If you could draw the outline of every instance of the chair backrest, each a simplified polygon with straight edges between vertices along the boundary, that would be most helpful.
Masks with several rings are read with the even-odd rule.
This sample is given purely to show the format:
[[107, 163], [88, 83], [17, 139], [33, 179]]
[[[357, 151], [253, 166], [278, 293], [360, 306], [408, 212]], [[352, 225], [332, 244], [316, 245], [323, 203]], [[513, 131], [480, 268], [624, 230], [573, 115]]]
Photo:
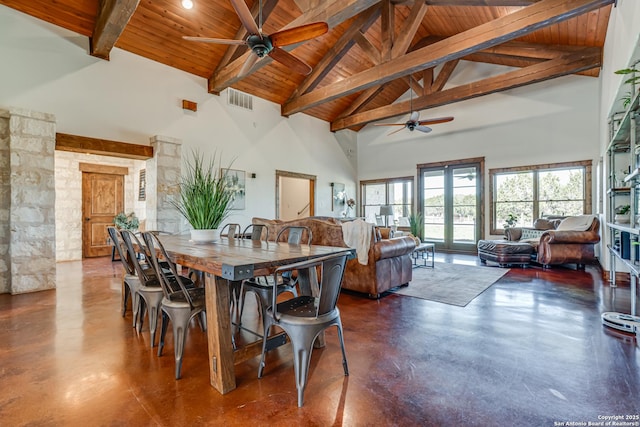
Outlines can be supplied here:
[[120, 233], [127, 249], [129, 262], [130, 261], [134, 268], [136, 276], [142, 281], [143, 285], [153, 279], [153, 277], [148, 270], [143, 269], [139, 259], [139, 255], [148, 256], [144, 246], [132, 231], [123, 229]]
[[136, 272], [132, 263], [128, 260], [127, 251], [119, 231], [115, 227], [109, 226], [107, 228], [111, 241], [119, 256], [121, 262], [125, 270], [125, 274], [132, 275], [136, 275]]
[[220, 230], [220, 235], [223, 236], [226, 230], [226, 235], [229, 239], [233, 239], [240, 238], [241, 236], [240, 232], [241, 228], [239, 224], [235, 223], [226, 223]]
[[[293, 271], [309, 270], [307, 274], [311, 283], [312, 290], [315, 287], [319, 288], [319, 293], [316, 297], [317, 302], [316, 307], [316, 317], [331, 312], [336, 307], [344, 275], [345, 267], [348, 255], [347, 251], [339, 253], [283, 266], [278, 268], [274, 273], [274, 284], [278, 283], [278, 276], [289, 274]], [[272, 308], [274, 306], [274, 318], [278, 321], [277, 304], [277, 292], [273, 292]], [[320, 271], [320, 282], [318, 285], [318, 267]]]
[[[268, 229], [266, 225], [260, 224], [249, 224], [244, 230], [242, 234], [242, 238], [249, 238], [252, 240], [268, 240]], [[263, 236], [264, 233], [264, 238]]]
[[278, 233], [276, 238], [276, 242], [281, 241], [282, 236], [287, 235], [287, 243], [294, 244], [301, 244], [304, 237], [308, 238], [306, 244], [311, 245], [312, 239], [312, 232], [310, 228], [306, 226], [284, 226]]
[[[178, 274], [176, 265], [171, 261], [165, 248], [155, 234], [148, 232], [143, 232], [142, 235], [149, 252], [151, 263], [158, 277], [165, 296], [169, 299], [173, 293], [180, 291], [186, 300], [193, 309], [194, 305], [191, 296], [187, 290], [182, 277]], [[162, 258], [168, 261], [170, 269], [170, 273], [161, 267], [157, 253], [157, 251], [160, 251]], [[178, 286], [176, 289], [176, 283]]]

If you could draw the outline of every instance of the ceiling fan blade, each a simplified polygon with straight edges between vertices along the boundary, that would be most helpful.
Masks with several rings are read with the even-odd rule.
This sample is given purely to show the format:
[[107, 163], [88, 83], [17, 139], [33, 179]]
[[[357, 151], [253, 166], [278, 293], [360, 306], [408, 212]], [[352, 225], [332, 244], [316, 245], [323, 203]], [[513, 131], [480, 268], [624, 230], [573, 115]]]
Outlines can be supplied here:
[[244, 27], [246, 28], [249, 34], [260, 34], [260, 31], [252, 15], [250, 10], [247, 6], [244, 0], [230, 0], [232, 5]]
[[244, 45], [247, 43], [243, 40], [227, 39], [214, 38], [202, 37], [182, 36], [183, 39], [190, 41], [210, 43], [224, 44], [229, 45]]
[[404, 129], [404, 124], [403, 127], [389, 133], [388, 135], [391, 135], [401, 131]]
[[269, 54], [273, 59], [281, 63], [293, 71], [303, 75], [307, 75], [311, 73], [312, 69], [309, 65], [294, 56], [285, 50], [274, 47], [272, 51]]
[[317, 22], [279, 31], [270, 35], [272, 41], [274, 46], [279, 47], [290, 45], [311, 39], [325, 34], [328, 30], [328, 24], [325, 22]]
[[373, 126], [405, 126], [405, 123], [372, 123]]
[[414, 129], [425, 133], [428, 133], [432, 131], [433, 130], [429, 127], [421, 125], [419, 125], [414, 128]]
[[420, 125], [426, 125], [442, 123], [449, 122], [455, 119], [453, 118], [455, 117], [443, 117], [439, 118], [436, 118], [432, 119], [422, 120], [417, 123]]
[[239, 77], [243, 77], [249, 74], [249, 73], [251, 69], [258, 60], [260, 58], [252, 52], [249, 52], [249, 54], [238, 75]]
[[409, 121], [416, 122], [420, 119], [419, 118], [420, 113], [417, 111], [413, 111], [410, 116], [410, 117]]

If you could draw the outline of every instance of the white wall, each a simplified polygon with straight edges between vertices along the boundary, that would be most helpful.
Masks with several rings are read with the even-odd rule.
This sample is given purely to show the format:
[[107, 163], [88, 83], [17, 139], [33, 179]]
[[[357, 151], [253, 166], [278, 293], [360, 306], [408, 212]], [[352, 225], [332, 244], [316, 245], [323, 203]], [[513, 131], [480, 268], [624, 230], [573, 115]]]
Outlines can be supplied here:
[[[484, 157], [487, 176], [489, 169], [582, 160], [593, 160], [594, 170], [599, 158], [599, 80], [591, 77], [569, 76], [421, 112], [421, 119], [445, 116], [455, 116], [454, 122], [432, 125], [433, 132], [427, 134], [405, 130], [389, 136], [389, 130], [381, 127], [368, 126], [358, 135], [358, 167], [359, 179], [368, 179], [415, 175], [417, 164], [477, 157]], [[461, 61], [446, 88], [504, 72], [509, 68]], [[485, 178], [485, 237], [489, 237], [489, 181]], [[408, 120], [406, 115], [388, 121], [393, 122]]]
[[[257, 174], [257, 179], [247, 180], [247, 197], [246, 210], [235, 212], [228, 220], [247, 225], [253, 216], [275, 217], [275, 169], [318, 176], [316, 192], [316, 215], [331, 215], [331, 182], [345, 182], [355, 189], [356, 172], [327, 123], [303, 114], [297, 114], [288, 118], [281, 117], [279, 105], [255, 98], [253, 113], [226, 105], [226, 91], [220, 97], [208, 94], [206, 80], [140, 57], [116, 48], [111, 53], [109, 62], [88, 56], [88, 39], [0, 5], [0, 108], [17, 107], [55, 114], [58, 132], [148, 145], [150, 136], [163, 135], [183, 140], [183, 158], [192, 148], [207, 152], [217, 151], [224, 164], [234, 159], [233, 168]], [[194, 113], [181, 108], [181, 99], [198, 102], [198, 111]]]

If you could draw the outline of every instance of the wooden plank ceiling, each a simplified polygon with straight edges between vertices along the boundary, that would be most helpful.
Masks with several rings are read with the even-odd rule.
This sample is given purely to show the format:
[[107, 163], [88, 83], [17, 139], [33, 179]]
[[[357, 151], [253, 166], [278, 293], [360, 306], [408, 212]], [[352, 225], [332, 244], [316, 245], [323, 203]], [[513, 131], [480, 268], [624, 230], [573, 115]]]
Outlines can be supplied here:
[[[90, 38], [91, 55], [107, 60], [113, 46], [207, 79], [210, 93], [219, 93], [229, 86], [281, 105], [283, 116], [302, 112], [329, 122], [333, 131], [349, 128], [358, 130], [368, 123], [408, 113], [411, 107], [408, 101], [397, 101], [411, 86], [414, 92], [413, 109], [423, 110], [570, 74], [598, 77], [612, 0], [280, 0], [262, 0], [263, 32], [268, 34], [307, 23], [326, 21], [330, 32], [315, 39], [285, 49], [314, 67], [310, 76], [299, 75], [267, 57], [258, 61], [247, 76], [240, 78], [239, 72], [248, 55], [254, 54], [245, 47], [193, 42], [181, 39], [183, 35], [222, 38], [243, 38], [247, 35], [229, 0], [195, 0], [193, 9], [187, 10], [176, 0], [1, 0], [2, 4]], [[452, 87], [444, 86], [463, 60], [509, 66], [503, 75]], [[246, 0], [254, 16], [258, 15], [259, 1]]]

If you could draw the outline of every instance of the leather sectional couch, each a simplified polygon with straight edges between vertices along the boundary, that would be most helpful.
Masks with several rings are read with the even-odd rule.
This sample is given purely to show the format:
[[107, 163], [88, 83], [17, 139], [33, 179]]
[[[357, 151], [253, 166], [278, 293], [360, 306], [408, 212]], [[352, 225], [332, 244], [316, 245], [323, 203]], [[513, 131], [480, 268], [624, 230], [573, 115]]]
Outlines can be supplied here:
[[[344, 276], [342, 288], [366, 294], [371, 298], [379, 298], [383, 292], [401, 285], [407, 285], [412, 279], [412, 264], [411, 255], [415, 247], [415, 240], [410, 237], [382, 238], [382, 231], [372, 224], [373, 230], [368, 252], [368, 260], [366, 265], [360, 264], [357, 258], [348, 261]], [[342, 222], [338, 219], [326, 217], [309, 217], [289, 221], [273, 220], [261, 218], [253, 218], [251, 223], [267, 225], [269, 240], [275, 240], [279, 230], [285, 226], [308, 226], [312, 232], [312, 244], [328, 246], [348, 247], [344, 240]]]

